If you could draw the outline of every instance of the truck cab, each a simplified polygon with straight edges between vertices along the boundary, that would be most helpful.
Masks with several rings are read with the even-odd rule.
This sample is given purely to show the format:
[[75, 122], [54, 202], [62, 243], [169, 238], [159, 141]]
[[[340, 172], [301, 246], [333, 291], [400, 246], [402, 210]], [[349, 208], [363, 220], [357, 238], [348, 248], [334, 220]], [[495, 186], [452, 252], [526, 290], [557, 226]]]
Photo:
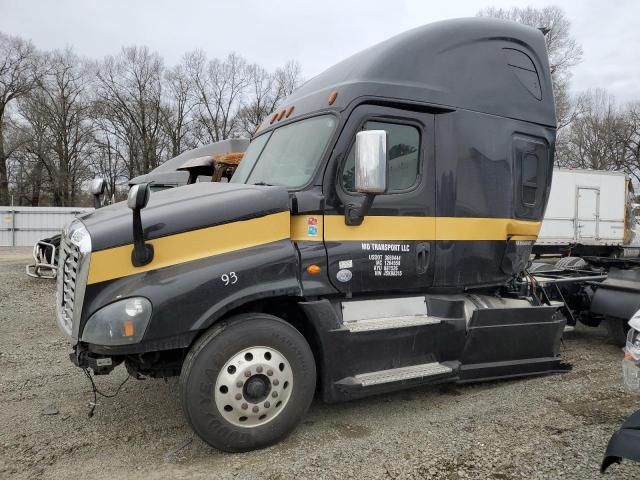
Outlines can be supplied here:
[[424, 384], [475, 381], [560, 371], [559, 345], [565, 321], [555, 304], [542, 304], [522, 279], [549, 195], [555, 140], [555, 118], [550, 76], [543, 34], [535, 29], [499, 20], [477, 18], [441, 22], [414, 29], [354, 55], [307, 82], [259, 126], [230, 183], [200, 183], [153, 193], [145, 183], [132, 187], [128, 201], [103, 208], [70, 224], [63, 235], [57, 302], [59, 324], [73, 345], [72, 362], [104, 375], [123, 362], [131, 374], [161, 377], [179, 375], [183, 411], [194, 431], [213, 447], [229, 451], [245, 451], [274, 444], [297, 426], [315, 395], [331, 403]]

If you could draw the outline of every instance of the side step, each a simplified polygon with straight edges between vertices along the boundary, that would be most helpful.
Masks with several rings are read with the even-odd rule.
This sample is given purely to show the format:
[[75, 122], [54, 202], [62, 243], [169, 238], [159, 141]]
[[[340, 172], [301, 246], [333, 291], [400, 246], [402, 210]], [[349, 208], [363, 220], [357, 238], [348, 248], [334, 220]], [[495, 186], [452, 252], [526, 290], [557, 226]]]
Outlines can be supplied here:
[[376, 318], [345, 321], [342, 327], [352, 333], [375, 331], [398, 328], [402, 328], [427, 325], [438, 324], [442, 322], [441, 318], [432, 317], [426, 315], [409, 315], [404, 316], [381, 318]]
[[355, 375], [354, 377], [348, 377], [336, 383], [345, 385], [367, 387], [389, 383], [423, 378], [448, 374], [452, 373], [455, 367], [440, 363], [436, 362], [418, 365], [415, 365], [393, 369], [378, 371]]

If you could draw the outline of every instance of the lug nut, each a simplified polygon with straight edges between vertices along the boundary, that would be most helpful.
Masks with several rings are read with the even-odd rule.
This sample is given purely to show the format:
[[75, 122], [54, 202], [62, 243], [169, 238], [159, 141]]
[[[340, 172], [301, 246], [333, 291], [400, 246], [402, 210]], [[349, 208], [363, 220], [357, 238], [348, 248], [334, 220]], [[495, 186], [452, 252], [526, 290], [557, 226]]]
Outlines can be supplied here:
[[279, 385], [279, 381], [278, 379], [274, 379], [272, 383], [274, 386], [278, 386]]
[[242, 399], [242, 395], [239, 393], [238, 392], [235, 396], [236, 401], [237, 400], [241, 400]]
[[254, 413], [258, 413], [259, 409], [259, 407], [258, 406], [254, 406], [252, 410]]
[[261, 373], [263, 370], [264, 369], [260, 366], [259, 365], [256, 369], [257, 373]]
[[266, 408], [270, 408], [270, 401], [269, 403], [268, 401], [264, 403], [264, 407]]
[[244, 372], [245, 377], [249, 378], [251, 376], [251, 372], [252, 371], [248, 370]]
[[242, 409], [245, 410], [249, 407], [248, 406], [247, 403], [243, 403], [241, 406]]
[[277, 398], [278, 397], [278, 393], [275, 391], [273, 391], [271, 395], [273, 398]]
[[239, 381], [236, 382], [236, 386], [239, 388], [241, 388], [243, 386], [243, 382], [239, 380]]
[[273, 374], [273, 370], [269, 369], [268, 371], [267, 369], [267, 374], [268, 376], [272, 376]]

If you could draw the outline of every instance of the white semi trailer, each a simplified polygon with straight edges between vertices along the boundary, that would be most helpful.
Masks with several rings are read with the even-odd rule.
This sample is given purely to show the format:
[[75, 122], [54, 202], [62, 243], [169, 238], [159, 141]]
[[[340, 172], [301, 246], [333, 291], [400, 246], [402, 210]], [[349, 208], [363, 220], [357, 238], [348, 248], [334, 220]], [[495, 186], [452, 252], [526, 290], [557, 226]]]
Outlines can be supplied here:
[[[531, 264], [528, 270], [549, 299], [561, 301], [565, 304], [564, 312], [568, 319], [568, 325], [574, 325], [578, 320], [589, 326], [597, 326], [604, 321], [612, 340], [620, 346], [624, 345], [628, 328], [627, 321], [640, 307], [640, 229], [635, 215], [638, 208], [631, 181], [627, 175], [620, 172], [574, 169], [555, 169], [549, 199], [539, 235], [532, 251], [538, 259]], [[555, 264], [539, 257], [544, 255], [562, 256]]]
[[535, 254], [560, 254], [564, 256], [637, 257], [640, 252], [640, 240], [637, 234], [639, 230], [634, 214], [635, 206], [631, 181], [627, 175], [620, 172], [574, 169], [554, 169], [550, 196], [540, 233], [534, 250]]

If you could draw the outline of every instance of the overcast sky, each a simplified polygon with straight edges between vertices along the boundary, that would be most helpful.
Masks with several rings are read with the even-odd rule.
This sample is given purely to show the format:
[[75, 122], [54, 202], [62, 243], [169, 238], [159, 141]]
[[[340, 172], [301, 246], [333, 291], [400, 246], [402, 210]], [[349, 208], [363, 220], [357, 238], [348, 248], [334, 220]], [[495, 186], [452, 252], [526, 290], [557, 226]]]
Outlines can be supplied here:
[[[93, 58], [116, 53], [122, 45], [144, 44], [159, 52], [168, 64], [177, 63], [185, 51], [202, 48], [211, 57], [222, 57], [232, 51], [269, 68], [274, 68], [296, 58], [302, 64], [304, 77], [309, 78], [342, 59], [364, 48], [410, 28], [437, 20], [474, 15], [483, 6], [511, 7], [519, 1], [444, 1], [396, 0], [392, 2], [371, 0], [234, 0], [230, 1], [192, 0], [0, 0], [0, 31], [29, 38], [41, 49], [72, 47], [80, 54]], [[572, 0], [542, 1], [530, 0], [529, 4], [537, 7], [557, 5], [563, 8], [572, 22], [572, 33], [584, 50], [583, 62], [574, 71], [572, 90], [576, 92], [591, 88], [607, 88], [620, 103], [640, 99], [640, 0]]]

